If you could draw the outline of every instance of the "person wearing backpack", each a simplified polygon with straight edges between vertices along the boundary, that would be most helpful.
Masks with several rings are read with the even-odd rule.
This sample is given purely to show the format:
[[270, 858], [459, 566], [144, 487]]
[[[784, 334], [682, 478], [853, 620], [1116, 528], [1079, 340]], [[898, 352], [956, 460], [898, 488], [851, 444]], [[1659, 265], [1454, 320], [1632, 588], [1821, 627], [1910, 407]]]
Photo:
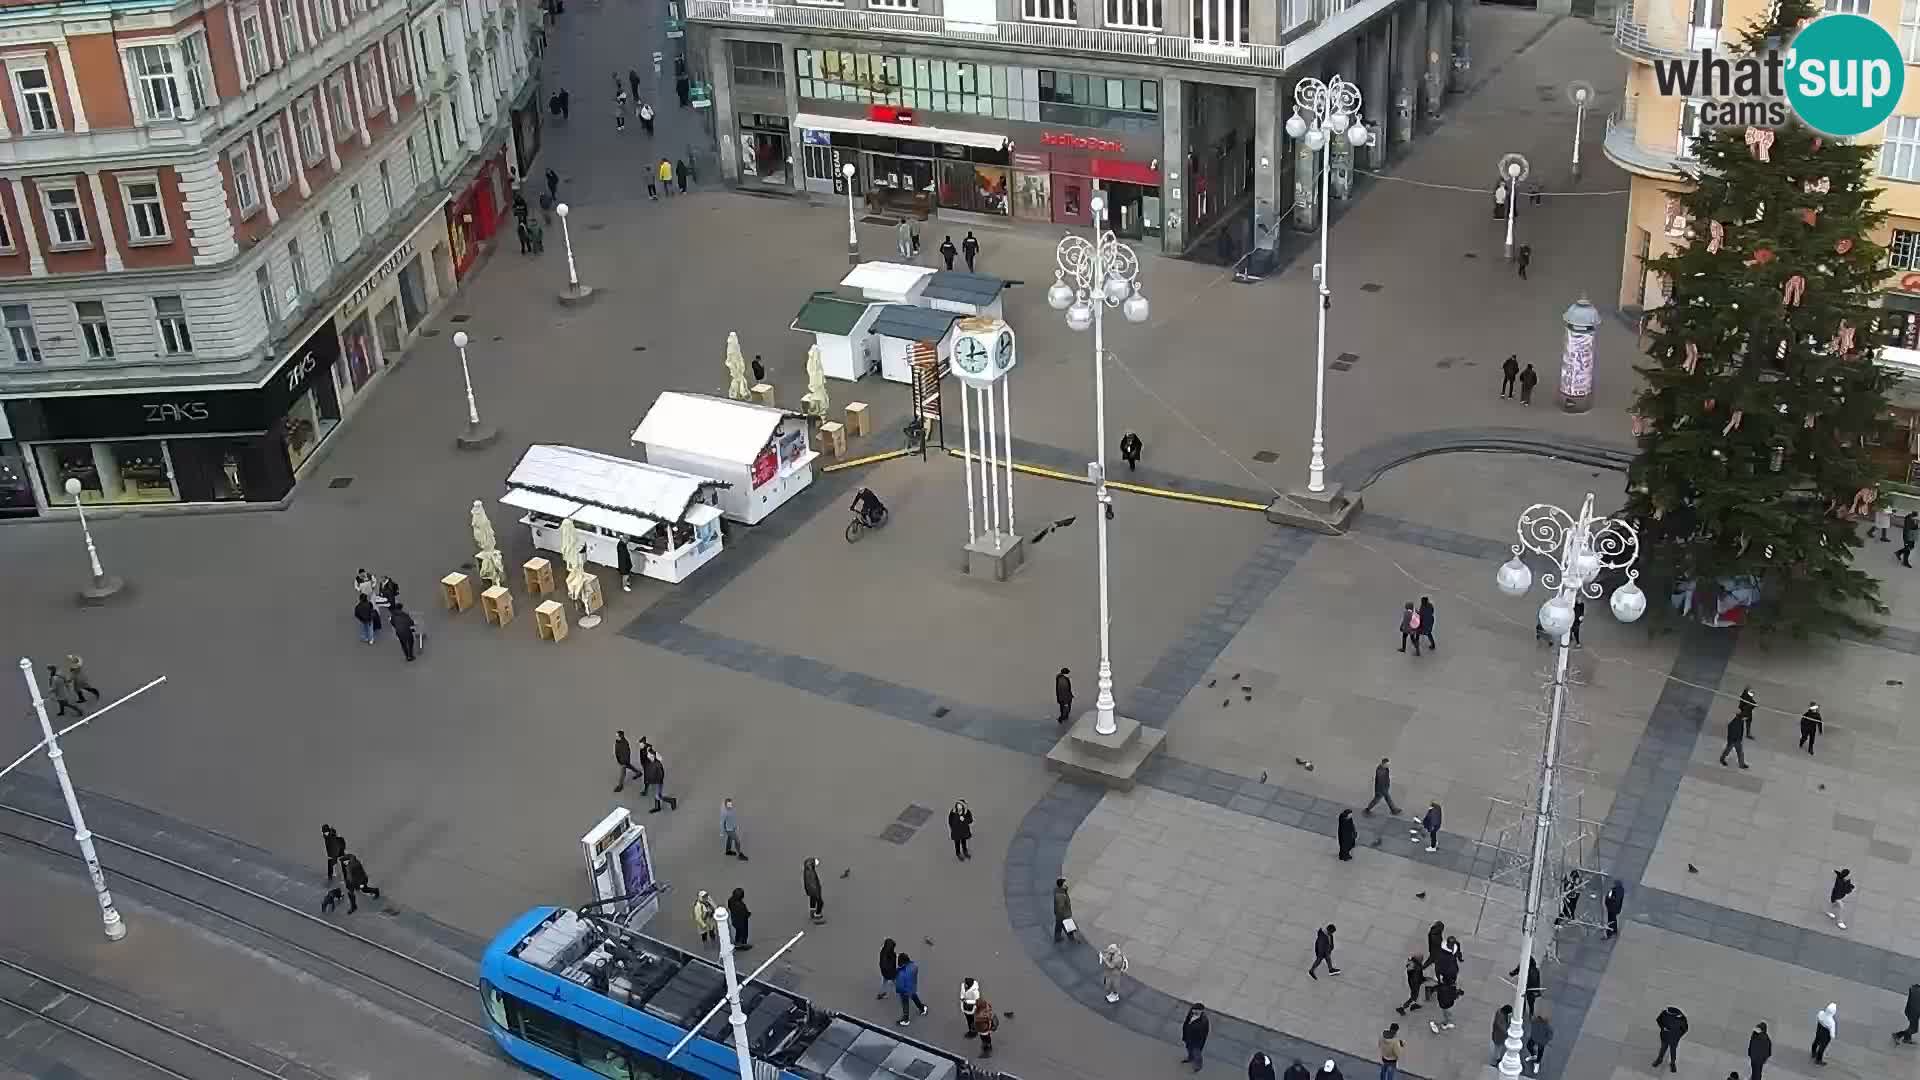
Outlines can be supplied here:
[[979, 1039], [981, 1049], [980, 1058], [991, 1057], [993, 1052], [992, 1039], [998, 1026], [997, 1015], [987, 997], [981, 996], [975, 1004], [972, 1020], [973, 1028]]
[[1415, 657], [1421, 655], [1420, 641], [1422, 622], [1413, 602], [1409, 601], [1405, 603], [1399, 629], [1401, 640], [1398, 652], [1405, 653], [1411, 641]]

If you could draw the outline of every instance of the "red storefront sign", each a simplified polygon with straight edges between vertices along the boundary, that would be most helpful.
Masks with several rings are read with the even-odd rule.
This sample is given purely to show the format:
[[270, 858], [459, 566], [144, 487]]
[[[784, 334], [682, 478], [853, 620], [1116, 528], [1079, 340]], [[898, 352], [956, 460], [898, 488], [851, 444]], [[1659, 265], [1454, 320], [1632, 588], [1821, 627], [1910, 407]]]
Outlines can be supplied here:
[[751, 477], [751, 486], [757, 489], [773, 479], [777, 471], [778, 461], [774, 450], [769, 446], [757, 456], [752, 464]]
[[1041, 138], [1042, 145], [1084, 150], [1102, 153], [1124, 153], [1127, 149], [1121, 142], [1095, 137], [1053, 132], [1043, 132]]
[[494, 235], [504, 214], [504, 207], [496, 201], [495, 193], [500, 181], [507, 171], [506, 152], [504, 147], [496, 157], [483, 163], [472, 183], [458, 196], [448, 203], [445, 211], [452, 247], [451, 252], [456, 278], [463, 278], [472, 267], [481, 249], [482, 243]]
[[913, 109], [888, 105], [870, 105], [868, 109], [868, 118], [876, 122], [902, 124], [910, 125], [914, 123]]

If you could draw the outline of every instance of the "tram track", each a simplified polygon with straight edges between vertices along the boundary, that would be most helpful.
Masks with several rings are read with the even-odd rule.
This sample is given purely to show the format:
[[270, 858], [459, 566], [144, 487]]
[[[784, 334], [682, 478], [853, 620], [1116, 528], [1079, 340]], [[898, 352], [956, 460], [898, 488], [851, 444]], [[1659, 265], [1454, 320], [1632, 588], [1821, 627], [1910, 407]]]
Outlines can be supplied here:
[[[105, 858], [111, 888], [145, 900], [208, 915], [235, 932], [233, 939], [317, 976], [369, 1002], [491, 1056], [499, 1052], [484, 1022], [475, 981], [246, 886], [132, 843], [96, 833], [92, 836]], [[12, 844], [63, 865], [82, 861], [70, 847], [67, 822], [0, 802], [0, 848]], [[17, 1010], [23, 1007], [17, 1002], [0, 999]]]

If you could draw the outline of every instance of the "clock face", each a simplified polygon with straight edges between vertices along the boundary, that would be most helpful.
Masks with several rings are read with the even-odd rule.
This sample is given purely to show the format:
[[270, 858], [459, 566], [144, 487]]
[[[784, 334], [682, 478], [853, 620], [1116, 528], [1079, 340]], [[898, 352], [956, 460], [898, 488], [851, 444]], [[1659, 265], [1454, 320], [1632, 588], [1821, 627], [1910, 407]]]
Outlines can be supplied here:
[[964, 371], [976, 375], [986, 370], [989, 358], [988, 348], [978, 340], [971, 337], [961, 337], [955, 345], [955, 362]]
[[1012, 366], [1014, 358], [1014, 338], [1010, 331], [1002, 330], [998, 336], [995, 347], [995, 363], [998, 370], [1004, 372]]

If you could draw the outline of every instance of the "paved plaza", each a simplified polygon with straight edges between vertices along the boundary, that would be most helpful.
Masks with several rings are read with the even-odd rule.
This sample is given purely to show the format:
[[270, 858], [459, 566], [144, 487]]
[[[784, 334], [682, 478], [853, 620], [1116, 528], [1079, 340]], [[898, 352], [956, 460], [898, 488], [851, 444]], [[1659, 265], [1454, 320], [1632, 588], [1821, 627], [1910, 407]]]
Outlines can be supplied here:
[[[1196, 996], [1216, 1012], [1207, 1073], [1236, 1076], [1254, 1046], [1364, 1076], [1428, 923], [1442, 919], [1467, 952], [1457, 1029], [1436, 1038], [1415, 1013], [1406, 1071], [1418, 1080], [1478, 1078], [1516, 944], [1514, 891], [1486, 885], [1501, 799], [1523, 792], [1547, 656], [1530, 633], [1536, 597], [1511, 601], [1492, 587], [1519, 512], [1531, 501], [1618, 506], [1634, 339], [1616, 320], [1601, 327], [1596, 407], [1570, 416], [1552, 402], [1562, 311], [1582, 291], [1605, 298], [1616, 280], [1623, 180], [1597, 153], [1602, 124], [1590, 123], [1583, 194], [1551, 194], [1518, 222], [1535, 255], [1531, 281], [1504, 265], [1484, 192], [1501, 152], [1527, 152], [1546, 191], [1566, 192], [1564, 79], [1619, 85], [1605, 28], [1488, 6], [1475, 14], [1475, 91], [1334, 223], [1332, 351], [1358, 358], [1328, 378], [1329, 461], [1335, 476], [1369, 487], [1351, 535], [1330, 538], [1275, 528], [1259, 514], [1121, 493], [1112, 527], [1113, 655], [1122, 710], [1170, 733], [1133, 792], [1115, 795], [1056, 780], [1041, 759], [1056, 738], [1050, 675], [1070, 666], [1083, 706], [1095, 693], [1094, 521], [1084, 486], [1022, 476], [1015, 501], [1022, 533], [1064, 517], [1013, 583], [993, 586], [959, 574], [965, 491], [958, 463], [937, 454], [826, 475], [685, 584], [611, 591], [606, 625], [542, 645], [526, 614], [504, 631], [433, 609], [431, 583], [471, 559], [467, 506], [488, 499], [511, 566], [532, 554], [525, 533], [494, 500], [526, 444], [558, 441], [619, 454], [657, 392], [721, 389], [726, 332], [766, 359], [782, 402], [799, 401], [806, 337], [786, 328], [807, 293], [839, 280], [844, 208], [705, 191], [649, 203], [639, 172], [648, 159], [698, 137], [698, 118], [666, 109], [655, 145], [578, 117], [548, 131], [545, 157], [564, 175], [580, 272], [605, 295], [583, 310], [555, 306], [565, 256], [498, 252], [329, 448], [286, 512], [99, 519], [101, 556], [134, 590], [110, 608], [74, 607], [83, 554], [70, 521], [0, 528], [1, 651], [45, 661], [78, 650], [109, 695], [165, 673], [168, 684], [68, 741], [78, 784], [166, 817], [114, 827], [180, 835], [210, 829], [319, 874], [318, 822], [339, 825], [396, 904], [484, 937], [525, 906], [586, 898], [576, 841], [613, 803], [613, 729], [648, 735], [664, 752], [682, 809], [643, 818], [672, 895], [652, 930], [689, 945], [692, 893], [746, 887], [762, 943], [804, 927], [801, 860], [821, 858], [829, 918], [792, 953], [781, 976], [833, 1008], [890, 1019], [873, 995], [878, 941], [891, 935], [925, 962], [923, 1038], [958, 1049], [957, 980], [977, 976], [1007, 1021], [996, 1060], [1025, 1080], [1158, 1076], [1176, 1070], [1178, 1016]], [[1813, 1075], [1805, 1050], [1814, 1008], [1840, 1003], [1840, 1036], [1823, 1076], [1920, 1076], [1920, 1057], [1888, 1046], [1905, 986], [1920, 979], [1912, 658], [1920, 652], [1920, 585], [1872, 543], [1861, 564], [1888, 572], [1889, 630], [1877, 639], [1807, 646], [1722, 632], [1650, 635], [1591, 606], [1576, 670], [1579, 814], [1595, 823], [1583, 859], [1627, 881], [1626, 925], [1615, 942], [1567, 930], [1545, 978], [1557, 1033], [1543, 1076], [1593, 1080], [1647, 1072], [1658, 1009], [1676, 1003], [1693, 1019], [1683, 1067], [1696, 1080], [1724, 1078], [1759, 1018], [1774, 1025], [1774, 1074]], [[1109, 430], [1143, 435], [1142, 483], [1260, 502], [1302, 479], [1310, 431], [1313, 299], [1306, 258], [1258, 287], [1181, 260], [1145, 260], [1153, 320], [1110, 334]], [[1043, 304], [1054, 236], [984, 231], [982, 270], [1026, 282], [1007, 302], [1024, 351], [1013, 385], [1018, 457], [1075, 474], [1092, 452], [1090, 345]], [[582, 100], [654, 25], [615, 3], [570, 13], [548, 60]], [[420, 664], [355, 640], [348, 585], [358, 566], [393, 575], [424, 613], [432, 641]], [[1402, 818], [1364, 818], [1355, 861], [1334, 859], [1333, 817], [1364, 802], [1379, 758], [1391, 759]], [[449, 335], [467, 330], [479, 409], [505, 436], [482, 453], [454, 451], [465, 407]], [[834, 402], [869, 401], [876, 431], [856, 451], [890, 448], [909, 407], [903, 388], [831, 383]], [[1763, 705], [1746, 772], [1715, 763], [1732, 696], [1750, 684]], [[1395, 652], [1400, 605], [1425, 594], [1438, 605], [1438, 651], [1416, 658]], [[1495, 399], [1498, 361], [1511, 351], [1541, 366], [1544, 392], [1531, 409]], [[872, 485], [893, 508], [890, 526], [854, 547], [841, 538], [852, 490]], [[1133, 955], [1129, 992], [1116, 1008], [1100, 999], [1092, 949], [1111, 940]], [[1087, 943], [1052, 943], [1049, 890], [1070, 878]], [[940, 816], [959, 797], [978, 814], [974, 861], [954, 862]], [[1841, 864], [1862, 883], [1844, 932], [1820, 913], [1823, 890]], [[1307, 980], [1313, 926], [1338, 923], [1340, 978]], [[717, 804], [736, 796], [751, 863], [722, 858]], [[1829, 728], [1812, 759], [1791, 749], [1795, 716], [1817, 698]], [[1409, 842], [1407, 819], [1434, 799], [1447, 813], [1438, 853]], [[24, 718], [0, 730], [17, 743], [36, 737]]]

